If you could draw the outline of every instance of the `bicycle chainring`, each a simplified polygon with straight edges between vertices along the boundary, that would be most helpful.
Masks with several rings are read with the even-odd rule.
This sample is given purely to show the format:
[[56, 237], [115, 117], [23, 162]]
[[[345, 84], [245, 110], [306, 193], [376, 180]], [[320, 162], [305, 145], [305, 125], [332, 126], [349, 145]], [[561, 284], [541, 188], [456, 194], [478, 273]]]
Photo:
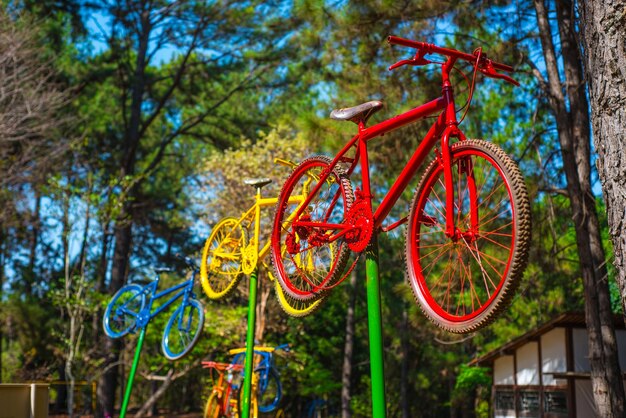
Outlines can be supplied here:
[[370, 206], [365, 198], [360, 198], [358, 196], [355, 202], [348, 211], [345, 223], [353, 228], [345, 235], [346, 241], [350, 249], [355, 252], [360, 252], [364, 251], [370, 241], [373, 234], [373, 217]]
[[289, 231], [286, 235], [285, 240], [286, 251], [287, 249], [288, 254], [293, 255], [294, 255], [299, 252], [300, 248], [295, 232], [294, 232]]
[[258, 259], [258, 254], [256, 246], [254, 242], [248, 245], [243, 251], [242, 256], [242, 270], [244, 274], [248, 275], [252, 273], [256, 267]]

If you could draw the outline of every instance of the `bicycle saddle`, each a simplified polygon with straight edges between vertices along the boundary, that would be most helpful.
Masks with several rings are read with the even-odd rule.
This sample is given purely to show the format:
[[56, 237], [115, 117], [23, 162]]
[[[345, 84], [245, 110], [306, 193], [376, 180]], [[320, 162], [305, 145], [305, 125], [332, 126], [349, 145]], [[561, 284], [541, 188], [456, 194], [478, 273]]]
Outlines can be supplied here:
[[268, 184], [272, 182], [272, 180], [268, 178], [254, 178], [250, 179], [244, 179], [244, 184], [249, 185], [256, 187], [261, 188]]
[[331, 119], [340, 120], [349, 120], [358, 124], [361, 122], [366, 123], [370, 116], [371, 116], [383, 107], [383, 103], [380, 101], [371, 101], [352, 107], [333, 110], [330, 114]]

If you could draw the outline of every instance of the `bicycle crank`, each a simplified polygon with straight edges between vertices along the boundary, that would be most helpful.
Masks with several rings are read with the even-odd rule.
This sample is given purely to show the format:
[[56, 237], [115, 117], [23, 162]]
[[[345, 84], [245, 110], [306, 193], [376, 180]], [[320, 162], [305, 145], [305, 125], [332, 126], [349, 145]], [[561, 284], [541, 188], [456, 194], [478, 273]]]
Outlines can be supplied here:
[[359, 196], [348, 211], [345, 223], [352, 228], [345, 235], [348, 246], [353, 252], [360, 252], [364, 251], [370, 241], [373, 234], [373, 217], [370, 205], [365, 199]]
[[245, 246], [247, 247], [243, 250], [242, 257], [242, 269], [243, 273], [247, 275], [251, 274], [254, 270], [257, 264], [258, 258], [258, 254], [255, 242], [253, 242]]

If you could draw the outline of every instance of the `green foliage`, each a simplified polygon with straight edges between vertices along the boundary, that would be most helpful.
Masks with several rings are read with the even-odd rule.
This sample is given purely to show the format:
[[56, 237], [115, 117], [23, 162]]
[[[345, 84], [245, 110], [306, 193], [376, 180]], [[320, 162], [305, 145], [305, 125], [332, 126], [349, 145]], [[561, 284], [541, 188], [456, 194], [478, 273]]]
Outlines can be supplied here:
[[457, 377], [454, 389], [458, 394], [468, 393], [476, 389], [477, 387], [482, 386], [488, 387], [492, 384], [492, 379], [490, 375], [490, 369], [484, 367], [468, 366], [463, 364], [460, 367]]

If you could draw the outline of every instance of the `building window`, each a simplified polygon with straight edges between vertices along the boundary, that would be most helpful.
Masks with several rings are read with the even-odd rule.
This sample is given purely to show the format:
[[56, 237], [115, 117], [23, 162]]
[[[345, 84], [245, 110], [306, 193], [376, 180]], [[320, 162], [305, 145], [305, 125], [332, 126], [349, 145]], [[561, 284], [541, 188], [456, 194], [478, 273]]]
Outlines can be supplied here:
[[567, 400], [567, 396], [566, 392], [562, 391], [545, 391], [544, 394], [544, 411], [547, 413], [556, 414], [553, 416], [567, 416], [568, 410]]
[[513, 390], [502, 390], [500, 389], [495, 391], [495, 407], [497, 414], [510, 415], [515, 413], [515, 396]]
[[524, 390], [519, 392], [518, 403], [518, 411], [520, 417], [540, 417], [540, 411], [539, 404], [540, 396], [538, 391]]

